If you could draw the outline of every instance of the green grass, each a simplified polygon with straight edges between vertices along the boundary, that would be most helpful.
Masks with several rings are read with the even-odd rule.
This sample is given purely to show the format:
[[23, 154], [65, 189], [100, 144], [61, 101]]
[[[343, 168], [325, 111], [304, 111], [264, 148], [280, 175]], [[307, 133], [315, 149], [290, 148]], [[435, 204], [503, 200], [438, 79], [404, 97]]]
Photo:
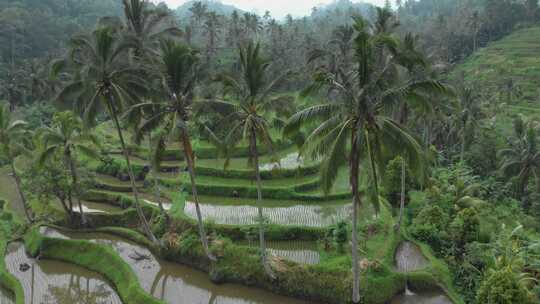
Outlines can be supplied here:
[[0, 285], [15, 296], [15, 304], [23, 304], [25, 303], [23, 287], [15, 277], [7, 271], [5, 263], [5, 256], [8, 243], [10, 239], [15, 237], [18, 232], [23, 226], [22, 220], [15, 214], [10, 211], [6, 201], [1, 200], [3, 208], [0, 208]]

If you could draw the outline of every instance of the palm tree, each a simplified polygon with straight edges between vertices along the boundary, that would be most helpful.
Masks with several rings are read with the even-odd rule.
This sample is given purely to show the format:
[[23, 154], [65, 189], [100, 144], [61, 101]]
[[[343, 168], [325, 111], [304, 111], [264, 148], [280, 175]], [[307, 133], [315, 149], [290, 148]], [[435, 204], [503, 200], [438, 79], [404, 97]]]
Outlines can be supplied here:
[[[67, 111], [55, 114], [52, 127], [43, 129], [42, 138], [45, 144], [45, 148], [39, 159], [40, 164], [43, 164], [56, 154], [60, 154], [64, 156], [65, 165], [70, 171], [72, 185], [77, 201], [81, 218], [81, 222], [84, 226], [86, 222], [81, 201], [82, 194], [76, 164], [77, 155], [79, 152], [93, 158], [97, 158], [99, 154], [95, 151], [94, 146], [98, 146], [98, 141], [96, 137], [87, 133], [83, 132], [83, 123], [81, 119], [75, 116], [73, 112]], [[70, 204], [70, 212], [72, 212], [73, 200], [72, 191], [68, 191], [68, 200]]]
[[195, 202], [197, 215], [199, 233], [203, 247], [208, 257], [212, 260], [217, 260], [210, 252], [201, 213], [196, 183], [194, 153], [192, 147], [188, 125], [190, 120], [191, 108], [193, 104], [193, 91], [198, 79], [198, 68], [199, 58], [197, 52], [188, 47], [166, 39], [161, 44], [161, 73], [167, 102], [150, 102], [137, 104], [132, 107], [131, 111], [144, 111], [153, 113], [142, 125], [139, 132], [147, 133], [160, 126], [161, 130], [156, 138], [155, 163], [152, 167], [157, 168], [168, 138], [177, 138], [182, 146], [190, 177], [193, 197]]
[[458, 128], [461, 143], [460, 156], [460, 161], [463, 162], [467, 145], [474, 138], [475, 132], [479, 127], [479, 122], [482, 115], [482, 110], [478, 102], [478, 97], [473, 90], [474, 89], [464, 87], [458, 93], [458, 102], [455, 117], [455, 123]]
[[[353, 260], [353, 303], [360, 302], [360, 275], [358, 249], [358, 227], [357, 223], [359, 207], [362, 201], [360, 194], [360, 164], [363, 159], [368, 163], [372, 179], [372, 201], [378, 209], [378, 183], [377, 166], [383, 165], [386, 159], [400, 155], [406, 155], [412, 168], [416, 168], [415, 174], [424, 175], [423, 155], [421, 146], [399, 123], [384, 115], [384, 109], [400, 99], [415, 95], [416, 91], [425, 90], [442, 89], [440, 84], [433, 81], [411, 82], [397, 87], [389, 86], [390, 82], [386, 81], [391, 71], [396, 71], [389, 66], [395, 64], [390, 57], [383, 60], [375, 57], [386, 53], [376, 51], [382, 48], [389, 50], [395, 49], [396, 41], [387, 36], [383, 37], [376, 34], [370, 25], [361, 17], [356, 17], [354, 25], [356, 36], [354, 41], [355, 65], [348, 70], [342, 66], [336, 74], [322, 68], [314, 77], [314, 83], [303, 92], [304, 95], [312, 94], [323, 88], [328, 88], [329, 97], [326, 103], [310, 107], [292, 116], [283, 132], [288, 136], [295, 133], [303, 126], [309, 126], [316, 122], [316, 127], [307, 138], [300, 153], [323, 159], [321, 166], [321, 183], [324, 193], [329, 192], [337, 176], [339, 167], [348, 162], [350, 181], [353, 198], [352, 254]], [[385, 62], [384, 66], [378, 66], [379, 62]]]
[[221, 20], [221, 16], [213, 12], [211, 12], [206, 15], [206, 20], [204, 24], [204, 28], [208, 39], [207, 46], [206, 57], [207, 55], [207, 62], [209, 63], [213, 57], [216, 51], [216, 45], [217, 45], [220, 32]]
[[271, 94], [282, 80], [290, 75], [289, 71], [273, 80], [268, 79], [270, 62], [261, 56], [260, 44], [249, 43], [246, 47], [239, 49], [240, 68], [241, 72], [238, 80], [229, 75], [222, 75], [218, 77], [223, 84], [226, 92], [234, 98], [235, 103], [222, 100], [216, 100], [201, 103], [209, 105], [226, 113], [225, 122], [233, 122], [224, 141], [228, 152], [243, 139], [248, 141], [250, 154], [248, 163], [253, 166], [257, 189], [258, 206], [259, 236], [261, 255], [261, 261], [266, 272], [270, 277], [274, 276], [268, 264], [264, 230], [264, 222], [262, 205], [262, 185], [259, 164], [259, 144], [263, 144], [269, 151], [273, 151], [273, 144], [270, 132], [271, 121], [265, 115], [275, 108], [277, 98], [271, 98]]
[[510, 147], [500, 151], [498, 156], [502, 158], [501, 170], [505, 176], [510, 177], [514, 176], [518, 178], [517, 191], [517, 197], [522, 198], [526, 190], [528, 184], [531, 177], [535, 177], [537, 184], [537, 191], [540, 191], [540, 150], [538, 147], [539, 136], [538, 131], [538, 126], [532, 121], [527, 122], [521, 117], [517, 117], [514, 122], [514, 128], [516, 139], [510, 142]]
[[22, 181], [15, 167], [15, 159], [26, 151], [25, 143], [29, 136], [26, 128], [27, 124], [23, 121], [17, 120], [13, 121], [10, 110], [10, 106], [6, 104], [2, 104], [0, 107], [0, 149], [2, 155], [6, 157], [11, 169], [11, 173], [15, 180], [18, 191], [22, 201], [23, 206], [22, 207], [29, 222], [33, 221], [27, 202], [26, 197], [22, 189]]
[[178, 36], [182, 35], [182, 31], [173, 24], [165, 24], [169, 20], [173, 20], [169, 12], [162, 10], [148, 8], [148, 1], [144, 0], [123, 0], [124, 12], [128, 33], [135, 41], [135, 55], [138, 59], [142, 56], [149, 56], [154, 54], [160, 39], [166, 36]]
[[194, 26], [192, 27], [195, 29], [200, 27], [201, 23], [202, 20], [207, 13], [208, 11], [208, 5], [200, 1], [196, 1], [198, 2], [193, 3], [192, 7], [189, 9], [192, 14], [192, 18], [195, 22]]
[[147, 92], [144, 80], [137, 76], [142, 73], [140, 67], [129, 64], [127, 53], [134, 45], [121, 40], [112, 28], [106, 27], [96, 29], [91, 36], [79, 36], [72, 39], [72, 60], [73, 70], [71, 82], [63, 89], [59, 96], [60, 101], [76, 100], [74, 108], [83, 114], [85, 125], [93, 125], [97, 114], [104, 109], [114, 124], [118, 135], [127, 166], [134, 198], [134, 204], [144, 232], [152, 241], [158, 243], [152, 231], [140, 204], [137, 187], [119, 118], [120, 114], [127, 105], [137, 103], [138, 96], [144, 96]]

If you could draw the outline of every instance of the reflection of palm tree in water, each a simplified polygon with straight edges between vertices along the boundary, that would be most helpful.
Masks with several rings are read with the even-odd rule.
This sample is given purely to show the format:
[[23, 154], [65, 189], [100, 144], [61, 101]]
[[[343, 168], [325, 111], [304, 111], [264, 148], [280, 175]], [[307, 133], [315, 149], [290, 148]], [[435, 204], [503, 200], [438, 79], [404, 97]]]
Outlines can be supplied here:
[[[108, 300], [112, 294], [105, 287], [105, 283], [97, 284], [92, 290], [90, 283], [91, 278], [87, 278], [77, 275], [71, 274], [67, 288], [58, 286], [49, 286], [49, 293], [44, 300], [45, 300], [44, 304], [73, 304], [77, 303], [82, 304], [105, 304], [109, 303]], [[86, 279], [85, 285], [81, 280]]]
[[[164, 271], [164, 267], [162, 266], [156, 276], [153, 282], [150, 290], [150, 294], [159, 299], [164, 300], [165, 300], [165, 291], [167, 287], [167, 282], [170, 277], [171, 276]], [[208, 304], [216, 304], [217, 302], [218, 296], [210, 289], [205, 290], [210, 294], [210, 296]], [[157, 294], [158, 292], [157, 287], [161, 282], [161, 289], [159, 295]]]
[[163, 267], [160, 267], [160, 271], [157, 273], [155, 278], [152, 284], [150, 292], [153, 296], [157, 297], [156, 293], [156, 289], [158, 284], [161, 280], [163, 277], [161, 289], [161, 293], [158, 298], [162, 300], [166, 299], [165, 298], [165, 295], [166, 283], [169, 277], [169, 275], [164, 272]]

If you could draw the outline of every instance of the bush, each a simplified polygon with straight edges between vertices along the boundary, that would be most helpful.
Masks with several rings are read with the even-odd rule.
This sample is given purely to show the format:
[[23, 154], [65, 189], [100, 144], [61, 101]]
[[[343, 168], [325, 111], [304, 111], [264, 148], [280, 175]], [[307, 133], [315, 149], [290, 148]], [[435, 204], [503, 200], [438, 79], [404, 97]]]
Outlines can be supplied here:
[[431, 245], [435, 251], [440, 252], [448, 241], [448, 235], [445, 229], [449, 220], [447, 214], [439, 206], [427, 205], [420, 212], [416, 218], [415, 217], [410, 228], [410, 233], [417, 239]]
[[533, 303], [532, 299], [529, 298], [527, 289], [525, 287], [521, 282], [517, 274], [513, 272], [509, 267], [501, 270], [491, 272], [482, 282], [477, 294], [477, 303], [504, 304], [526, 304]]
[[460, 252], [463, 252], [464, 248], [466, 244], [478, 240], [479, 234], [480, 222], [477, 211], [472, 208], [466, 208], [459, 212], [450, 225], [450, 233], [455, 245]]

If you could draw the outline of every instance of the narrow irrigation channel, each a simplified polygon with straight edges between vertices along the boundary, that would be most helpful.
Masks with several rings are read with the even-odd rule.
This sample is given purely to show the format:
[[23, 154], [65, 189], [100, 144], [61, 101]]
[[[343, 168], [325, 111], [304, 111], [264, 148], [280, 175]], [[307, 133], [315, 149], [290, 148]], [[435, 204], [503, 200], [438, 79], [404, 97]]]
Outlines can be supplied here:
[[[100, 304], [104, 303], [111, 304], [120, 304], [122, 303], [119, 297], [109, 284], [99, 275], [80, 267], [71, 264], [49, 260], [38, 260], [27, 257], [23, 243], [11, 243], [8, 247], [7, 254], [5, 260], [8, 271], [16, 277], [23, 286], [26, 304]], [[3, 299], [0, 303], [4, 304]]]
[[[411, 242], [402, 242], [397, 248], [395, 256], [395, 265], [398, 271], [403, 272], [412, 272], [420, 270], [429, 266], [429, 262], [423, 254], [420, 248], [415, 244]], [[452, 302], [442, 290], [418, 291], [411, 291], [407, 285], [405, 292], [394, 297], [390, 302], [390, 304], [452, 304]]]
[[137, 275], [143, 289], [158, 299], [162, 299], [171, 304], [215, 303], [226, 304], [308, 304], [306, 302], [273, 294], [264, 290], [229, 284], [217, 285], [211, 282], [207, 274], [175, 263], [159, 260], [146, 248], [118, 237], [102, 233], [79, 233], [65, 232], [42, 226], [41, 233], [49, 237], [69, 239], [86, 239], [101, 244], [110, 245], [132, 268]]

